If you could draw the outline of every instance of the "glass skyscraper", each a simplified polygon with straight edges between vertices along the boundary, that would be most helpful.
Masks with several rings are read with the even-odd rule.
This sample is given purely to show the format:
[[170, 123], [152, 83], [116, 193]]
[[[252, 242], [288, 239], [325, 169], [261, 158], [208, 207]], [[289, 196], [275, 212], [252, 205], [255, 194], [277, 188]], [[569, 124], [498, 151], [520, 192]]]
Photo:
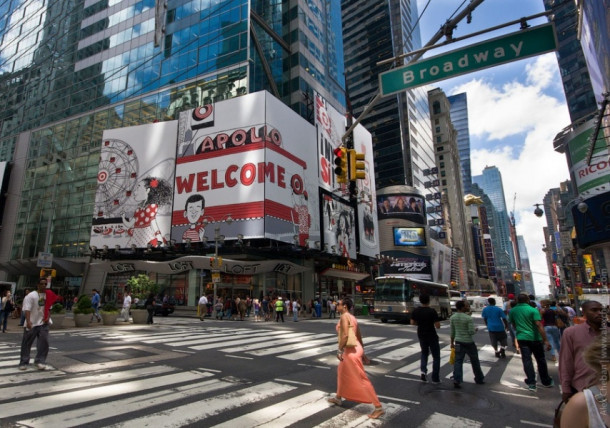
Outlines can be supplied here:
[[587, 65], [581, 44], [578, 39], [577, 28], [579, 19], [576, 2], [569, 1], [543, 0], [546, 11], [553, 9], [558, 45], [556, 53], [566, 97], [570, 118], [574, 122], [598, 110]]
[[450, 112], [451, 120], [457, 132], [457, 141], [462, 177], [462, 182], [464, 194], [468, 194], [472, 192], [471, 162], [470, 157], [470, 140], [468, 120], [468, 114], [467, 93], [461, 93], [447, 97], [451, 105]]
[[[510, 237], [509, 214], [506, 206], [506, 202], [501, 174], [498, 168], [494, 166], [488, 166], [483, 169], [482, 175], [473, 176], [472, 179], [473, 184], [477, 184], [488, 196], [493, 206], [493, 226], [495, 230], [492, 236], [496, 239], [493, 243], [496, 257], [496, 267], [504, 273], [514, 270], [516, 266], [515, 257]], [[504, 279], [509, 278], [505, 274]]]
[[[169, 0], [166, 4], [149, 0], [52, 0], [45, 2], [22, 2], [8, 0], [0, 5], [0, 160], [14, 162], [13, 177], [22, 181], [12, 184], [19, 193], [13, 228], [4, 228], [0, 261], [30, 259], [42, 251], [51, 251], [55, 257], [82, 257], [88, 250], [102, 136], [105, 129], [176, 119], [182, 110], [266, 89], [313, 123], [313, 90], [317, 91], [339, 109], [344, 109], [343, 53], [340, 1], [261, 0]], [[26, 273], [15, 264], [12, 274]]]

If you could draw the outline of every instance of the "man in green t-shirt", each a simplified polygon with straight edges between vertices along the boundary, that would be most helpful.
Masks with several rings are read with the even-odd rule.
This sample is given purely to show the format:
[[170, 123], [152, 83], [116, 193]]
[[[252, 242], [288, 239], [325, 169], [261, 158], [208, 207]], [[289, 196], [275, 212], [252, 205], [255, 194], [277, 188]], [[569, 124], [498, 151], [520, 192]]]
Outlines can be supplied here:
[[453, 375], [454, 387], [461, 388], [461, 384], [463, 380], [463, 363], [465, 355], [469, 356], [476, 384], [484, 384], [484, 375], [481, 368], [476, 344], [473, 337], [477, 330], [474, 326], [471, 316], [466, 313], [470, 310], [467, 302], [462, 300], [456, 302], [456, 308], [457, 312], [450, 318], [450, 325], [451, 331], [450, 336], [451, 344], [451, 348], [455, 348], [455, 358]]
[[544, 329], [541, 322], [541, 315], [537, 308], [530, 306], [528, 295], [523, 293], [518, 296], [516, 307], [512, 308], [509, 314], [509, 322], [514, 325], [517, 339], [521, 353], [522, 361], [524, 370], [527, 377], [525, 381], [530, 391], [536, 391], [536, 374], [532, 360], [532, 353], [536, 360], [539, 375], [543, 386], [549, 388], [554, 386], [554, 382], [548, 373], [548, 369], [545, 357], [545, 350], [550, 350], [551, 346], [547, 339]]

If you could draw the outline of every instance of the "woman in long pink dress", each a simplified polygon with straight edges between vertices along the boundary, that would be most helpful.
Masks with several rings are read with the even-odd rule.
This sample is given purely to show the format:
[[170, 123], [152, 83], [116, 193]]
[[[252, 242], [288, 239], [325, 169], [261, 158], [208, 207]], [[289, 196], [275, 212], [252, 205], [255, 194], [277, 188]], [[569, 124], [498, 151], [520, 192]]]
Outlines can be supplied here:
[[[340, 361], [338, 368], [338, 372], [337, 391], [336, 396], [328, 399], [329, 402], [336, 405], [342, 405], [342, 399], [355, 402], [366, 403], [372, 403], [375, 407], [374, 411], [368, 415], [371, 419], [376, 419], [382, 416], [385, 412], [370, 381], [365, 372], [363, 364], [363, 357], [364, 353], [361, 335], [356, 318], [350, 313], [353, 303], [350, 298], [345, 298], [338, 301], [337, 306], [337, 312], [341, 313], [339, 322], [336, 327], [339, 345], [337, 357]], [[346, 347], [348, 336], [348, 330], [351, 326], [354, 330], [358, 341], [357, 346], [353, 347]]]

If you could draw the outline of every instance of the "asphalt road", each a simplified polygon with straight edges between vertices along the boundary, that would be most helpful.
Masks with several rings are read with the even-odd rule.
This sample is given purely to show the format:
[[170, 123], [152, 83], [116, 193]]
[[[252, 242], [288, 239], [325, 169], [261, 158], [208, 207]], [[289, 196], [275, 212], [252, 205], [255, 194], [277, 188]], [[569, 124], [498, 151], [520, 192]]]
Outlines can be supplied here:
[[[119, 323], [113, 326], [94, 324], [87, 328], [65, 328], [52, 331], [47, 371], [39, 371], [31, 365], [26, 371], [17, 370], [21, 333], [16, 325], [9, 326], [9, 333], [0, 336], [0, 375], [3, 380], [0, 398], [0, 426], [64, 427], [71, 426], [144, 426], [313, 427], [375, 426], [398, 427], [485, 427], [552, 426], [554, 408], [560, 400], [559, 388], [538, 388], [537, 393], [526, 390], [520, 357], [508, 351], [506, 359], [497, 360], [480, 317], [475, 313], [474, 318], [479, 327], [476, 339], [486, 383], [476, 386], [469, 363], [464, 364], [464, 388], [455, 391], [451, 378], [452, 367], [449, 363], [448, 321], [441, 326], [441, 385], [420, 382], [419, 349], [415, 327], [403, 324], [383, 324], [371, 318], [359, 318], [366, 352], [373, 362], [365, 368], [387, 412], [382, 419], [374, 421], [367, 418], [371, 405], [346, 402], [340, 407], [330, 405], [325, 401], [336, 389], [336, 320], [317, 319], [294, 322], [288, 316], [285, 323], [205, 320], [173, 316], [156, 318], [153, 326]], [[549, 371], [558, 384], [557, 368], [549, 361]]]

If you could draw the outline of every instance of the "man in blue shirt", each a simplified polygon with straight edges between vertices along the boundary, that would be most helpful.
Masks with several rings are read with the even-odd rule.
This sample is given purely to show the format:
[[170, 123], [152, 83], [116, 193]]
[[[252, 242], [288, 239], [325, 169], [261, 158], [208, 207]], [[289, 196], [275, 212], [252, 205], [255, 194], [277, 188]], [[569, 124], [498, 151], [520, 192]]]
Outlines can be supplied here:
[[92, 302], [92, 308], [94, 309], [94, 313], [91, 319], [92, 322], [94, 317], [97, 319], [98, 323], [101, 321], [101, 317], [99, 313], [100, 299], [101, 301], [100, 296], [95, 288], [92, 291], [93, 295], [91, 300]]
[[[482, 317], [486, 324], [491, 342], [492, 348], [493, 346], [496, 358], [506, 358], [505, 349], [507, 346], [507, 336], [506, 331], [508, 328], [508, 324], [506, 315], [500, 307], [496, 306], [496, 302], [494, 298], [490, 297], [488, 300], [489, 305], [484, 308], [482, 312]], [[500, 344], [500, 348], [498, 351], [498, 342]]]

